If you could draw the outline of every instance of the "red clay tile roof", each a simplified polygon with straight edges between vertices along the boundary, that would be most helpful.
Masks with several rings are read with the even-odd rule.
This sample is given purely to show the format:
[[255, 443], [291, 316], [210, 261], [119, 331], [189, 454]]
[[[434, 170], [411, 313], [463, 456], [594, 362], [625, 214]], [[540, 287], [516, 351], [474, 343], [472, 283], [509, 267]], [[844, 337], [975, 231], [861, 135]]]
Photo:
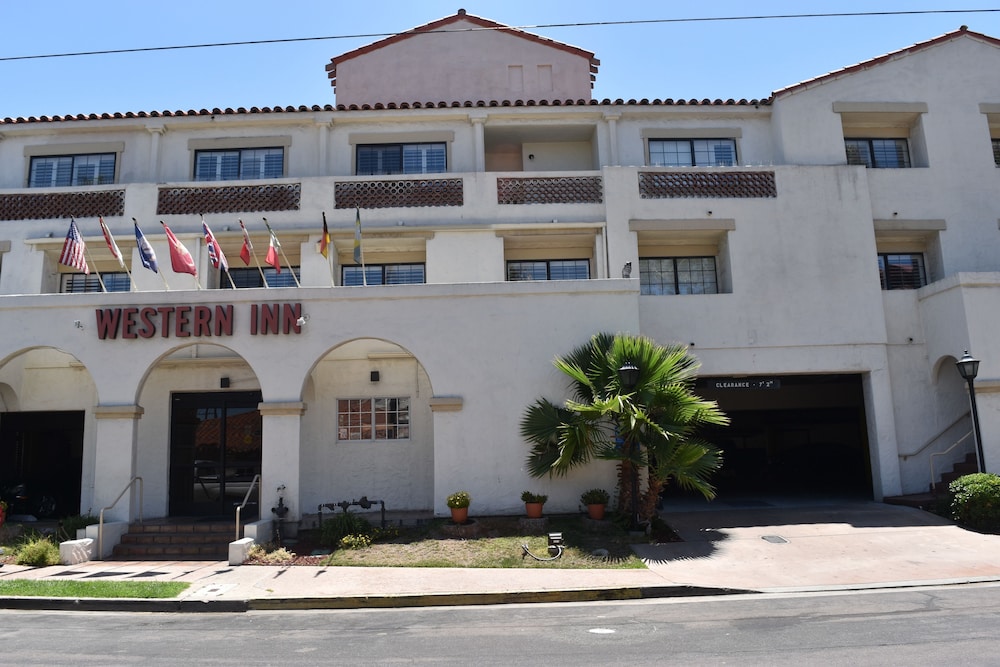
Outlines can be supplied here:
[[994, 38], [984, 34], [968, 30], [967, 26], [962, 25], [958, 30], [947, 33], [932, 39], [909, 46], [860, 63], [839, 69], [820, 76], [797, 83], [778, 90], [772, 93], [772, 99], [783, 95], [858, 71], [874, 67], [895, 59], [962, 37], [970, 37], [1000, 48], [1000, 39]]
[[463, 9], [459, 9], [455, 15], [449, 16], [383, 39], [332, 58], [326, 68], [332, 87], [336, 88], [336, 68], [338, 64], [411, 37], [415, 34], [438, 30], [462, 20], [468, 21], [484, 29], [501, 30], [510, 34], [587, 58], [590, 62], [591, 80], [595, 80], [600, 62], [592, 52], [504, 25], [491, 20], [469, 14]]
[[772, 103], [772, 98], [746, 100], [699, 99], [630, 99], [626, 101], [620, 98], [613, 101], [606, 98], [600, 101], [592, 99], [564, 100], [495, 100], [422, 102], [354, 105], [306, 105], [281, 107], [221, 108], [189, 110], [87, 114], [19, 117], [15, 118], [7, 117], [0, 120], [0, 129], [7, 125], [97, 120], [134, 119], [255, 114], [302, 113], [332, 111], [351, 111], [438, 108], [503, 107], [570, 106], [766, 106]]

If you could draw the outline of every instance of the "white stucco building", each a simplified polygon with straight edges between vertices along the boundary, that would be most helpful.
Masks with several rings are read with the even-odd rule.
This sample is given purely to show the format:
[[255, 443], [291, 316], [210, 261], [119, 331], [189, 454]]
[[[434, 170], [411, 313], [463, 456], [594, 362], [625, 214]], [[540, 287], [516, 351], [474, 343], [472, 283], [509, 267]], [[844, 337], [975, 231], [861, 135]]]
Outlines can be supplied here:
[[[550, 362], [600, 331], [624, 331], [689, 344], [702, 363], [701, 395], [718, 400], [734, 424], [711, 437], [725, 449], [726, 467], [717, 480], [722, 494], [847, 493], [872, 498], [927, 490], [932, 463], [938, 474], [974, 450], [967, 390], [953, 363], [967, 349], [982, 361], [976, 385], [987, 470], [1000, 470], [1000, 344], [1000, 40], [964, 29], [779, 90], [765, 100], [593, 100], [589, 88], [599, 66], [593, 53], [460, 13], [337, 57], [327, 66], [338, 104], [298, 107], [116, 113], [0, 119], [0, 476], [58, 480], [65, 509], [96, 512], [113, 501], [135, 475], [143, 477], [145, 516], [226, 515], [254, 473], [261, 473], [263, 516], [282, 493], [293, 520], [315, 512], [318, 504], [368, 496], [393, 509], [444, 513], [447, 494], [465, 488], [479, 514], [517, 512], [524, 488], [548, 494], [550, 511], [573, 511], [586, 487], [614, 487], [614, 467], [601, 463], [561, 479], [529, 479], [518, 421], [535, 397], [564, 398], [566, 384]], [[282, 272], [240, 261], [244, 221], [261, 263], [268, 245], [265, 217], [280, 240]], [[59, 262], [71, 216], [87, 244], [91, 277]], [[192, 252], [198, 276], [172, 272], [162, 220]], [[204, 242], [202, 215], [225, 250], [238, 290], [212, 264]], [[143, 268], [134, 238], [133, 217], [158, 254], [160, 274]], [[126, 274], [106, 245], [97, 217], [101, 215], [122, 250]], [[356, 209], [360, 209], [365, 279], [354, 259]], [[325, 215], [332, 239], [329, 258], [317, 252]], [[110, 514], [124, 520], [137, 512], [128, 495]]]

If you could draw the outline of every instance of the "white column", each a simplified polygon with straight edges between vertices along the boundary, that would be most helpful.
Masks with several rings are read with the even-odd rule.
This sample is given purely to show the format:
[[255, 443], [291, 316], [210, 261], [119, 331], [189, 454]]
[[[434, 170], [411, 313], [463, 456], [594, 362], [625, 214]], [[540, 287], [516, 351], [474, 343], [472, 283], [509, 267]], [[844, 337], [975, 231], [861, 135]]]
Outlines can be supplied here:
[[608, 133], [609, 155], [610, 161], [608, 166], [619, 166], [619, 155], [617, 129], [617, 120], [621, 118], [621, 114], [605, 113], [604, 118], [608, 127]]
[[160, 160], [159, 156], [160, 150], [160, 140], [162, 135], [167, 129], [163, 126], [151, 126], [146, 128], [151, 136], [149, 172], [151, 183], [158, 183], [161, 181], [160, 176]]
[[331, 173], [331, 169], [328, 163], [329, 147], [329, 131], [334, 121], [322, 122], [318, 123], [319, 130], [318, 159], [317, 176], [326, 176]]
[[[117, 405], [113, 406], [99, 406], [95, 408], [96, 432], [93, 514], [99, 514], [101, 509], [111, 506], [122, 491], [127, 488], [135, 473], [137, 444], [138, 422], [145, 410], [139, 405]], [[124, 494], [114, 507], [105, 511], [105, 521], [131, 521], [138, 517], [140, 498], [138, 483], [132, 491]]]
[[486, 116], [471, 116], [470, 120], [473, 125], [475, 149], [475, 172], [480, 173], [485, 172], [485, 146], [484, 125], [486, 120]]
[[262, 402], [258, 407], [262, 420], [262, 461], [260, 505], [260, 519], [274, 519], [271, 509], [278, 505], [279, 487], [285, 487], [280, 494], [289, 510], [284, 520], [295, 523], [302, 517], [300, 476], [301, 418], [307, 408], [304, 402]]

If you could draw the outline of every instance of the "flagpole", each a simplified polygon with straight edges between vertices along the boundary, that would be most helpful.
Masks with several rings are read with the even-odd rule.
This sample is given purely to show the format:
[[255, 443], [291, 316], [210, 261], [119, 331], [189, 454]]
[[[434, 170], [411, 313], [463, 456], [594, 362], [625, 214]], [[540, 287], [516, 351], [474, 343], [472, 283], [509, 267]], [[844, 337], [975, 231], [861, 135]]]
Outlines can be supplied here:
[[[99, 215], [99, 224], [102, 230], [102, 234], [106, 234], [106, 240], [109, 250], [113, 255], [117, 254], [116, 258], [120, 265], [125, 271], [129, 279], [130, 291], [136, 291], [136, 287], [131, 273], [128, 267], [125, 263], [124, 258], [121, 253], [113, 236], [103, 220], [103, 215]], [[111, 248], [113, 244], [114, 249]]]
[[[260, 274], [263, 283], [266, 289], [270, 287], [267, 281], [260, 262], [255, 249], [251, 244], [250, 250]], [[241, 219], [239, 221], [244, 230], [245, 228]]]
[[283, 250], [281, 245], [269, 224], [266, 218], [262, 218], [270, 234], [274, 239], [280, 253], [285, 262], [285, 264], [290, 272], [297, 287], [301, 287], [298, 279], [292, 266]]
[[323, 235], [320, 242], [321, 244], [327, 243], [326, 249], [327, 253], [325, 258], [328, 263], [328, 270], [331, 287], [335, 287], [335, 283], [333, 267], [333, 253], [330, 252], [328, 240], [328, 229], [325, 211], [322, 212], [323, 224]]
[[86, 256], [89, 261], [94, 267], [94, 272], [98, 279], [102, 292], [106, 293], [107, 289], [105, 284], [100, 273], [97, 269], [97, 264], [93, 260], [88, 248], [84, 245], [84, 251]]

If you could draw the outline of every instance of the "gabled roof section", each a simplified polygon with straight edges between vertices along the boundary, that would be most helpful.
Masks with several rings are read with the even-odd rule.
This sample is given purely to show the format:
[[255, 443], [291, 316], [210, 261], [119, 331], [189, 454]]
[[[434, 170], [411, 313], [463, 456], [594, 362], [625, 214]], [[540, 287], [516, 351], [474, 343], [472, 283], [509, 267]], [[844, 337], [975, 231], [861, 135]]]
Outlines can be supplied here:
[[1000, 40], [981, 33], [970, 31], [967, 26], [962, 25], [958, 30], [950, 32], [924, 42], [920, 42], [905, 48], [853, 65], [774, 91], [771, 95], [773, 99], [847, 75], [874, 67], [950, 41], [965, 37], [971, 38], [995, 47], [1000, 47]]
[[466, 13], [466, 9], [459, 9], [456, 14], [426, 24], [372, 43], [332, 58], [326, 69], [332, 86], [336, 88], [336, 69], [338, 64], [407, 39], [417, 34], [440, 30], [463, 20], [470, 22], [483, 29], [500, 31], [589, 59], [591, 66], [591, 78], [595, 80], [600, 62], [593, 52], [533, 34], [487, 19]]

